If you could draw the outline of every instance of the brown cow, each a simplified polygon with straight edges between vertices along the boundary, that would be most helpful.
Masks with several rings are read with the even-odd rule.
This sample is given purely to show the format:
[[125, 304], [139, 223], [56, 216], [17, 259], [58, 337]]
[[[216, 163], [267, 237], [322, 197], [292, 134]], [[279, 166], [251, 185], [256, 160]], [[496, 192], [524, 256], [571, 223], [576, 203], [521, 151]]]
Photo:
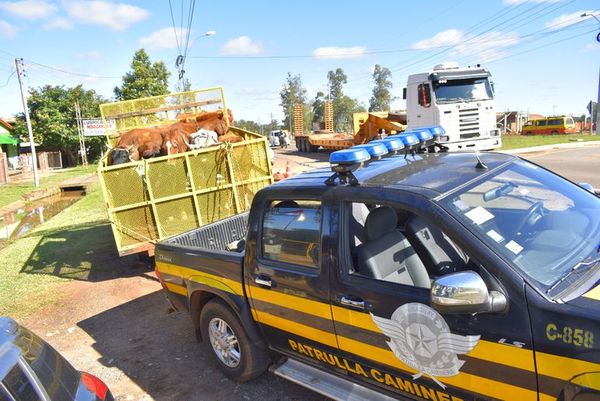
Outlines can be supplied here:
[[[163, 139], [160, 131], [156, 128], [137, 128], [126, 132], [121, 135], [113, 153], [117, 154], [119, 153], [123, 154], [123, 150], [127, 151], [131, 160], [136, 161], [142, 158], [148, 158], [160, 155]], [[123, 163], [123, 157], [112, 157], [113, 164], [118, 164]]]

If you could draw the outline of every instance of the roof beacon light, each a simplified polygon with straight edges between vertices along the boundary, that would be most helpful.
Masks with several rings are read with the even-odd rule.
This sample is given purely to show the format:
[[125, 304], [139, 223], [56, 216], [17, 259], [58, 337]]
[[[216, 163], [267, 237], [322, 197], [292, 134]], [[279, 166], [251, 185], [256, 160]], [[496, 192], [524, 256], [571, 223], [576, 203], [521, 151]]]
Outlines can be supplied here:
[[369, 142], [372, 144], [375, 143], [383, 143], [391, 154], [397, 154], [402, 150], [404, 149], [404, 145], [403, 141], [399, 138], [390, 136], [384, 139], [377, 140]]
[[351, 149], [366, 149], [372, 160], [379, 160], [389, 152], [385, 144], [379, 143], [374, 143], [370, 143], [353, 146]]
[[416, 148], [419, 144], [419, 140], [416, 135], [412, 134], [413, 133], [406, 132], [395, 136], [401, 139], [404, 145], [405, 149], [410, 150], [415, 150]]
[[326, 185], [332, 186], [336, 185], [336, 179], [339, 178], [340, 184], [360, 185], [358, 181], [354, 175], [353, 172], [362, 166], [364, 162], [369, 161], [371, 157], [367, 149], [353, 147], [353, 148], [336, 151], [330, 154], [330, 158], [331, 170], [335, 173], [325, 181]]
[[423, 146], [427, 147], [433, 145], [435, 141], [435, 140], [433, 135], [428, 128], [415, 128], [405, 132], [410, 133], [416, 135], [419, 140]]
[[434, 126], [420, 127], [424, 129], [428, 129], [431, 133], [436, 141], [442, 136], [445, 135], [445, 129], [440, 125], [436, 125]]

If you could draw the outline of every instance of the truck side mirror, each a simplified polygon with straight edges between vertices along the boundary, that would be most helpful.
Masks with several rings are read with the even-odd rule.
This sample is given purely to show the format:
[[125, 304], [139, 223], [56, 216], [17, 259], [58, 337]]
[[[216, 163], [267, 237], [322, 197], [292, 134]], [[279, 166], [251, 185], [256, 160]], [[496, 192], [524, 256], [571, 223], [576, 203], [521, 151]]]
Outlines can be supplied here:
[[403, 88], [403, 99], [406, 100], [407, 98], [407, 88], [405, 88], [407, 87]]
[[466, 272], [451, 273], [438, 278], [433, 283], [431, 287], [431, 305], [437, 310], [442, 313], [463, 314], [468, 314], [486, 312], [501, 312], [507, 309], [507, 300], [503, 293], [496, 291], [489, 291], [483, 279], [474, 271], [464, 271]]

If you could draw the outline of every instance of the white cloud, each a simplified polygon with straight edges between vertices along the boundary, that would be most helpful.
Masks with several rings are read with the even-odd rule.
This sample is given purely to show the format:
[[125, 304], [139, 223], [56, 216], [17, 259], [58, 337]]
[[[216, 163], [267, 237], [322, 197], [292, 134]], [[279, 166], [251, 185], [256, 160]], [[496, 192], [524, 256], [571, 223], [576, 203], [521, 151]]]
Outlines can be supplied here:
[[219, 52], [223, 55], [259, 55], [263, 52], [262, 47], [259, 42], [253, 41], [249, 36], [242, 36], [232, 39], [225, 43]]
[[436, 34], [432, 37], [427, 39], [421, 40], [413, 44], [411, 48], [423, 50], [424, 49], [456, 45], [456, 44], [461, 42], [464, 38], [464, 33], [462, 30], [454, 29], [450, 29], [448, 30], [442, 31]]
[[17, 32], [17, 28], [14, 26], [5, 21], [1, 20], [0, 21], [0, 37], [10, 38], [14, 36]]
[[498, 58], [505, 54], [504, 49], [517, 44], [520, 40], [518, 35], [513, 32], [505, 33], [497, 31], [493, 31], [480, 35], [466, 35], [462, 30], [454, 29], [450, 29], [438, 33], [430, 38], [419, 41], [412, 45], [413, 48], [422, 50], [440, 47], [454, 47], [449, 55], [452, 57], [463, 56], [477, 56], [477, 61], [484, 62], [488, 62]]
[[65, 0], [64, 6], [69, 16], [78, 23], [102, 26], [117, 31], [123, 31], [131, 25], [141, 21], [149, 17], [150, 13], [145, 9], [135, 6], [123, 3], [114, 3], [101, 0], [83, 1], [75, 1]]
[[69, 30], [73, 28], [73, 22], [67, 18], [63, 17], [58, 17], [54, 18], [51, 18], [47, 23], [42, 26], [46, 30], [55, 30], [59, 29], [64, 30]]
[[168, 27], [153, 32], [149, 35], [144, 37], [139, 40], [139, 43], [143, 46], [150, 49], [177, 49], [177, 38], [184, 38], [187, 33], [187, 29], [180, 28], [176, 28], [177, 34], [176, 38], [174, 31], [172, 27]]
[[528, 2], [533, 3], [554, 3], [562, 1], [560, 0], [504, 0], [504, 3], [508, 5], [515, 5], [524, 3]]
[[97, 50], [93, 50], [91, 51], [77, 54], [77, 57], [80, 58], [84, 59], [97, 60], [102, 58], [101, 53]]
[[594, 43], [590, 43], [586, 44], [585, 49], [588, 50], [592, 51], [596, 50], [600, 50], [600, 44], [597, 42], [592, 42]]
[[338, 59], [361, 58], [366, 55], [367, 48], [363, 46], [355, 46], [353, 47], [320, 47], [314, 50], [313, 51], [313, 57], [320, 59]]
[[581, 10], [576, 12], [561, 15], [547, 22], [543, 25], [547, 28], [555, 30], [555, 29], [559, 29], [582, 22], [586, 19], [591, 17], [580, 17], [584, 13], [588, 13], [593, 14], [599, 11], [587, 10]]
[[0, 9], [13, 16], [19, 18], [34, 20], [43, 18], [47, 18], [56, 12], [57, 8], [55, 5], [43, 0], [21, 0], [23, 1], [4, 2], [0, 2]]

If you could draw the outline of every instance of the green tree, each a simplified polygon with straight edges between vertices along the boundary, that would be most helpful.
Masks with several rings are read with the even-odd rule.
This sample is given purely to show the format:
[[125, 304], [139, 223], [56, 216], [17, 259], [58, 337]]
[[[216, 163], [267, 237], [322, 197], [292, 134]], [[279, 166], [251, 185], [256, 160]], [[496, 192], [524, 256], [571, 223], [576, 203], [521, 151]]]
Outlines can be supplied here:
[[123, 82], [122, 86], [114, 88], [114, 93], [117, 100], [127, 100], [145, 97], [163, 95], [169, 93], [168, 86], [168, 79], [170, 75], [165, 65], [162, 61], [152, 63], [144, 49], [140, 49], [134, 54], [131, 66], [131, 71], [127, 72], [123, 77]]
[[390, 108], [390, 104], [393, 99], [390, 91], [393, 87], [391, 71], [387, 68], [383, 67], [376, 63], [372, 76], [374, 81], [374, 85], [371, 97], [369, 103], [369, 111], [388, 111]]
[[341, 68], [338, 68], [334, 71], [329, 71], [327, 75], [328, 81], [328, 87], [330, 94], [333, 108], [334, 128], [335, 132], [351, 132], [352, 128], [352, 114], [361, 111], [365, 111], [365, 107], [356, 100], [348, 96], [343, 93], [343, 85], [347, 83], [347, 77]]
[[[33, 88], [29, 90], [28, 104], [35, 142], [40, 144], [40, 151], [60, 151], [65, 158], [68, 165], [76, 165], [78, 161], [79, 139], [74, 104], [78, 101], [83, 118], [96, 118], [100, 115], [99, 106], [105, 100], [94, 91], [85, 89], [80, 85], [69, 89], [62, 86], [55, 86], [47, 85], [37, 89]], [[89, 160], [97, 159], [102, 151], [106, 141], [105, 137], [86, 137], [86, 145]], [[26, 137], [27, 133], [22, 112], [17, 118], [17, 123], [14, 130], [21, 136]]]
[[302, 83], [301, 76], [297, 75], [293, 76], [290, 72], [287, 73], [286, 80], [280, 93], [281, 102], [280, 105], [283, 109], [284, 117], [283, 124], [286, 130], [287, 129], [293, 130], [293, 125], [294, 105], [300, 103], [304, 105], [306, 101], [306, 89], [303, 88]]
[[316, 95], [312, 103], [312, 109], [313, 117], [312, 121], [320, 124], [324, 122], [324, 108], [326, 100], [325, 94], [319, 90]]

